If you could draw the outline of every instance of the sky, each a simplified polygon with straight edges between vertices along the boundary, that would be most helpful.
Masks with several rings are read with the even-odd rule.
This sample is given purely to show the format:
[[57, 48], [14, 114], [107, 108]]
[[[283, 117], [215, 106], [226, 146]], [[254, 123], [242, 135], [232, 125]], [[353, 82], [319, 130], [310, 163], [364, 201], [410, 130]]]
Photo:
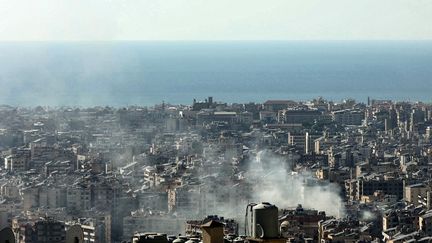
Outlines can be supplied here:
[[100, 41], [125, 40], [303, 40], [432, 40], [432, 0], [426, 0], [0, 0], [0, 41]]

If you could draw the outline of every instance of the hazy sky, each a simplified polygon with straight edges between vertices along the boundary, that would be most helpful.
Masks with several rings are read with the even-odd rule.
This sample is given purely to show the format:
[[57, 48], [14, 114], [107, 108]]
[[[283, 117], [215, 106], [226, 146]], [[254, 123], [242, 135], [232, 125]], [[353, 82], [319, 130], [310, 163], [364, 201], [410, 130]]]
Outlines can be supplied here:
[[432, 0], [426, 0], [162, 0], [0, 0], [0, 40], [149, 40], [248, 40], [323, 39], [327, 40], [342, 39], [432, 39]]

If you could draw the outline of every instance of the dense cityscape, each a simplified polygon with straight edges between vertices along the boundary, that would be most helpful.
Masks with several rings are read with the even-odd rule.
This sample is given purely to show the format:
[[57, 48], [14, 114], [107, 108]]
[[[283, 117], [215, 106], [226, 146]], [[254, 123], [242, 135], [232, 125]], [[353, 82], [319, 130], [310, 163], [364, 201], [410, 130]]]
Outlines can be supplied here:
[[[269, 100], [260, 103], [230, 104], [208, 98], [203, 101], [192, 100], [191, 104], [181, 105], [163, 103], [150, 107], [14, 107], [5, 105], [0, 107], [0, 156], [4, 163], [0, 171], [0, 236], [9, 237], [5, 242], [71, 242], [224, 243], [262, 242], [266, 243], [293, 242], [432, 242], [432, 165], [432, 105], [427, 103], [369, 99], [366, 104], [349, 99], [338, 102], [329, 101], [320, 97], [309, 101]], [[270, 223], [250, 223], [260, 219], [259, 209], [269, 212]]]

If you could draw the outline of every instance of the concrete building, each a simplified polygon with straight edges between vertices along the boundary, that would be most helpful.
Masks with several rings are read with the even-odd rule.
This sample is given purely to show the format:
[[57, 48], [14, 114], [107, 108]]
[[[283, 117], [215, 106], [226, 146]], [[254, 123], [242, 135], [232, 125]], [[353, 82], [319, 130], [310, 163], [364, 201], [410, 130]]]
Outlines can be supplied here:
[[320, 120], [322, 115], [322, 112], [317, 110], [301, 109], [286, 109], [278, 111], [278, 122], [281, 123], [286, 124], [284, 123], [291, 124], [312, 124], [316, 121]]
[[300, 240], [300, 239], [310, 238], [317, 242], [318, 238], [318, 222], [326, 219], [325, 212], [318, 212], [317, 210], [305, 209], [300, 205], [296, 208], [292, 209], [288, 209], [282, 210], [279, 220], [281, 235], [286, 238]]
[[7, 170], [15, 172], [24, 172], [29, 169], [30, 165], [30, 150], [25, 148], [19, 148], [15, 149], [12, 149], [10, 155], [4, 158], [4, 168]]
[[186, 220], [184, 217], [181, 217], [167, 214], [162, 212], [158, 212], [134, 211], [128, 216], [123, 219], [123, 238], [126, 239], [132, 235], [136, 232], [163, 232], [169, 234], [176, 235], [184, 232], [184, 224]]
[[423, 183], [417, 183], [419, 184], [414, 184], [405, 186], [404, 191], [404, 200], [417, 206], [422, 204], [422, 199], [427, 197], [428, 192], [431, 192], [431, 188], [430, 186]]
[[339, 110], [341, 111], [336, 111], [332, 112], [332, 116], [334, 121], [339, 124], [348, 125], [361, 125], [363, 120], [365, 117], [364, 112], [357, 110]]
[[263, 103], [263, 106], [264, 110], [269, 111], [274, 111], [276, 112], [280, 110], [287, 109], [288, 107], [292, 107], [297, 105], [298, 103], [294, 101], [290, 100], [267, 100], [267, 101]]
[[183, 185], [185, 186], [178, 187], [174, 189], [168, 189], [168, 210], [171, 212], [177, 212], [181, 214], [196, 214], [200, 212], [200, 205], [201, 197], [198, 185]]
[[396, 178], [387, 178], [379, 177], [377, 178], [362, 178], [358, 179], [356, 185], [357, 189], [355, 190], [357, 193], [357, 200], [360, 200], [361, 197], [365, 195], [373, 195], [377, 191], [381, 191], [385, 193], [385, 194], [394, 195], [399, 199], [403, 199], [403, 183], [402, 179]]
[[230, 234], [234, 235], [238, 235], [239, 233], [239, 224], [233, 219], [227, 219], [223, 217], [219, 217], [216, 215], [210, 215], [205, 218], [206, 219], [200, 220], [190, 220], [186, 221], [185, 226], [185, 231], [186, 235], [202, 235], [202, 225], [205, 224], [209, 223], [211, 221], [218, 222], [222, 224], [223, 228], [223, 234], [226, 235]]
[[40, 220], [36, 222], [34, 227], [35, 241], [37, 243], [55, 243], [64, 242], [66, 238], [65, 224], [62, 222], [57, 221], [50, 219], [46, 219], [44, 220]]

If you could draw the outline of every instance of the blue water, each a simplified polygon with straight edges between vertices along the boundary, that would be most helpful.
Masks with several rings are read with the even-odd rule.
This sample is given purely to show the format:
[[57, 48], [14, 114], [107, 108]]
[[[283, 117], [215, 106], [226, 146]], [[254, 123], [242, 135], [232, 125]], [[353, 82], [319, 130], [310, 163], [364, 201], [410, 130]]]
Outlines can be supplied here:
[[432, 102], [432, 42], [423, 41], [413, 42], [366, 42], [362, 41], [304, 42], [287, 42], [127, 42], [25, 43], [0, 43], [0, 104], [23, 105], [110, 105], [114, 106], [133, 105], [151, 105], [162, 102], [190, 104], [193, 98], [202, 99], [212, 95], [216, 101], [237, 102], [262, 102], [268, 99], [284, 99], [305, 100], [320, 96], [337, 101], [346, 98], [354, 98], [364, 102], [368, 96], [372, 98]]

